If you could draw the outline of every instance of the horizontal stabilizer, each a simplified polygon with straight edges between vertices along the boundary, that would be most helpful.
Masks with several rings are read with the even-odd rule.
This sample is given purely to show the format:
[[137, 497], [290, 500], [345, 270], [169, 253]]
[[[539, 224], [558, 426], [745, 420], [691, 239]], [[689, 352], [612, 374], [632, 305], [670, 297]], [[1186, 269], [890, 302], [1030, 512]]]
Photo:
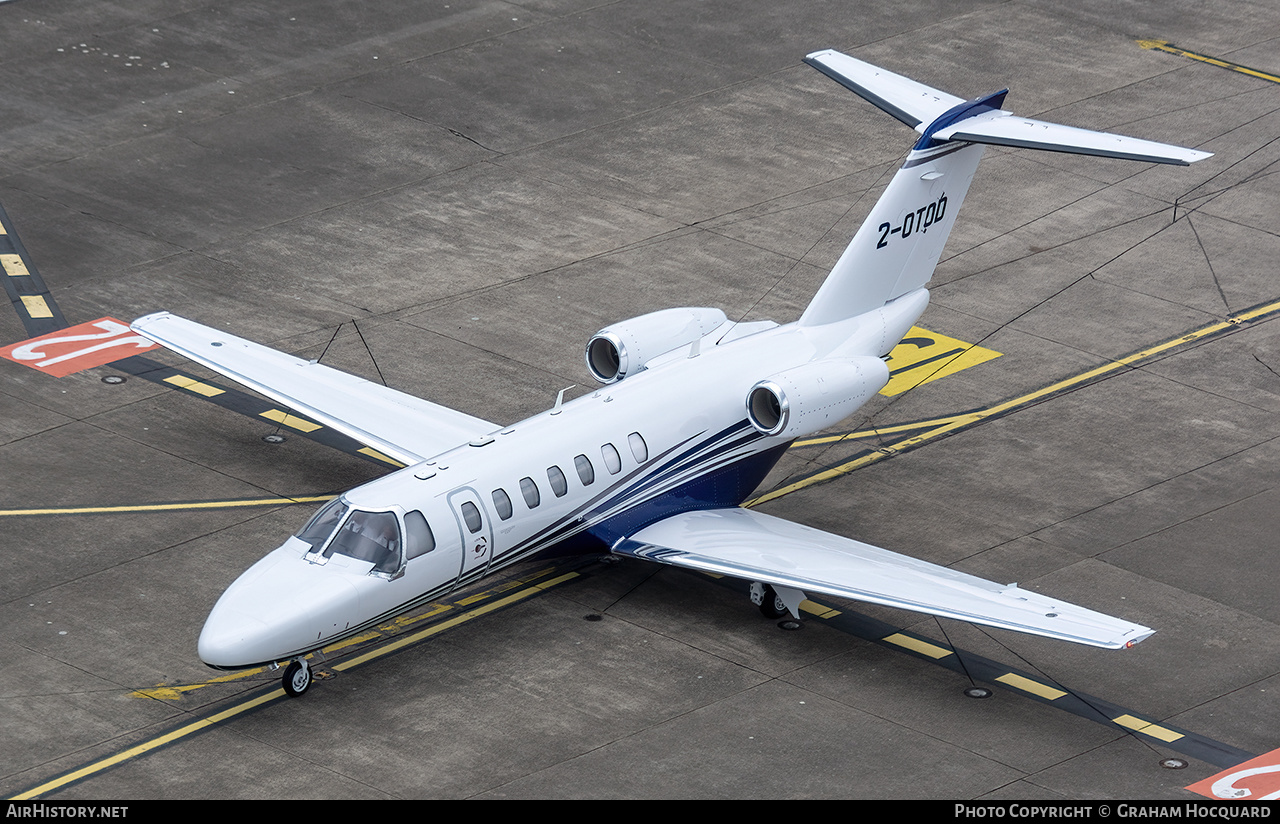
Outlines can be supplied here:
[[1122, 159], [1178, 165], [1186, 165], [1210, 157], [1212, 153], [1146, 140], [1019, 117], [1003, 111], [993, 111], [936, 131], [932, 136], [935, 140], [952, 140], [1108, 157]]
[[613, 548], [617, 553], [701, 571], [841, 597], [1104, 648], [1123, 648], [1153, 635], [1151, 629], [1011, 585], [1005, 585], [750, 510], [735, 508], [692, 512], [672, 516], [643, 529]]
[[[968, 101], [836, 51], [825, 50], [809, 54], [804, 61], [927, 137], [936, 145], [948, 141], [956, 141], [1074, 153], [1149, 162], [1184, 165], [1211, 157], [1210, 153], [1157, 142], [1019, 117], [1000, 109], [1003, 93], [993, 105], [972, 106], [987, 100]], [[924, 140], [916, 149], [926, 148]]]
[[1009, 146], [1158, 163], [1187, 165], [1212, 155], [1199, 150], [1015, 116], [1003, 110], [1007, 89], [967, 101], [841, 53], [826, 49], [807, 56], [804, 61], [913, 128], [921, 134], [906, 159], [800, 318], [800, 326], [818, 326], [842, 321], [874, 310], [929, 283], [986, 145]]
[[499, 428], [495, 424], [322, 365], [296, 357], [162, 311], [133, 321], [132, 330], [261, 394], [406, 464], [414, 464]]
[[920, 131], [950, 109], [964, 102], [963, 99], [833, 50], [824, 50], [807, 55], [803, 61], [904, 123]]

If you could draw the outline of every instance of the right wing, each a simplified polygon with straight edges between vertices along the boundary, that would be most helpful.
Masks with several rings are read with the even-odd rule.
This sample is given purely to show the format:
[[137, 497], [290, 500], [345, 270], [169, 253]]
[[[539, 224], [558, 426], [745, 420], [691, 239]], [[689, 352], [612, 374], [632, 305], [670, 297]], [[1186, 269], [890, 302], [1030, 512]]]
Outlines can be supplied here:
[[1151, 629], [1008, 584], [998, 583], [748, 509], [732, 508], [690, 512], [672, 516], [644, 528], [615, 546], [613, 552], [653, 561], [803, 591], [816, 592], [1094, 646], [1113, 648], [1128, 647], [1154, 634]]
[[130, 327], [143, 336], [408, 465], [419, 462], [497, 429], [498, 425], [319, 364], [308, 361], [162, 311], [135, 320]]

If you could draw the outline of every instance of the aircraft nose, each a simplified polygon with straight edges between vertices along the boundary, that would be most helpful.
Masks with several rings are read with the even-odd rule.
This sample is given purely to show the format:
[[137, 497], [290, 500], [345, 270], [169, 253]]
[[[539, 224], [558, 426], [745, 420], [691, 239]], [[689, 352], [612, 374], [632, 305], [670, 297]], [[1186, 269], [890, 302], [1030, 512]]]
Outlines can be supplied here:
[[275, 649], [270, 637], [270, 628], [262, 621], [253, 617], [224, 610], [210, 615], [201, 632], [198, 642], [198, 655], [203, 662], [211, 666], [221, 668], [239, 668], [270, 659], [282, 650]]
[[198, 641], [198, 655], [207, 665], [224, 669], [238, 669], [291, 658], [318, 648], [360, 619], [358, 591], [344, 573], [306, 562], [294, 552], [277, 550], [249, 569], [224, 592], [207, 619]]

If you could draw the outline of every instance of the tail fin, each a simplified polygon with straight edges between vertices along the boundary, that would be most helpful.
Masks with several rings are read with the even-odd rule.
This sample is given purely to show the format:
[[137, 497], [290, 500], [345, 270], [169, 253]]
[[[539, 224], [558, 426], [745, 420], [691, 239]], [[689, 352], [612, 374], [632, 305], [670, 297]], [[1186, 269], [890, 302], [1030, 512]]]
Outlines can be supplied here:
[[1144, 140], [1017, 117], [1001, 109], [1007, 89], [969, 102], [842, 54], [828, 50], [810, 54], [804, 61], [921, 133], [921, 137], [801, 317], [800, 325], [822, 325], [855, 316], [928, 284], [986, 144], [1010, 146], [1182, 165], [1210, 157], [1210, 153]]

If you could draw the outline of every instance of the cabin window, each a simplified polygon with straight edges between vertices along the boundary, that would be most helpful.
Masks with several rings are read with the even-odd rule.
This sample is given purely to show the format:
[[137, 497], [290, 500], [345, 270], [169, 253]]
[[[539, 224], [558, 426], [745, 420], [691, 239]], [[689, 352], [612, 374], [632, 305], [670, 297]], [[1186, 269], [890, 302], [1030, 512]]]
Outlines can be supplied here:
[[540, 502], [540, 494], [535, 482], [529, 477], [525, 477], [520, 480], [520, 488], [528, 509], [536, 508]]
[[406, 514], [405, 518], [406, 536], [406, 553], [408, 560], [432, 551], [435, 547], [434, 536], [424, 516], [420, 511], [415, 510]]
[[621, 469], [621, 463], [620, 456], [616, 448], [610, 443], [606, 443], [601, 449], [602, 457], [605, 464], [606, 468], [610, 474], [617, 474]]
[[467, 528], [473, 534], [479, 532], [482, 527], [482, 519], [478, 509], [474, 503], [468, 501], [462, 503], [460, 509]]
[[499, 488], [492, 491], [492, 497], [497, 514], [501, 520], [506, 520], [512, 517], [513, 510], [511, 501], [505, 490]]
[[637, 432], [633, 432], [628, 437], [628, 441], [633, 455], [638, 463], [643, 463], [648, 459], [647, 446], [642, 436]]
[[568, 489], [565, 475], [558, 466], [552, 466], [547, 469], [548, 479], [552, 489], [553, 493], [556, 497], [561, 497], [565, 495]]
[[585, 454], [579, 454], [574, 460], [576, 470], [583, 486], [590, 486], [594, 481], [594, 470], [591, 463]]

